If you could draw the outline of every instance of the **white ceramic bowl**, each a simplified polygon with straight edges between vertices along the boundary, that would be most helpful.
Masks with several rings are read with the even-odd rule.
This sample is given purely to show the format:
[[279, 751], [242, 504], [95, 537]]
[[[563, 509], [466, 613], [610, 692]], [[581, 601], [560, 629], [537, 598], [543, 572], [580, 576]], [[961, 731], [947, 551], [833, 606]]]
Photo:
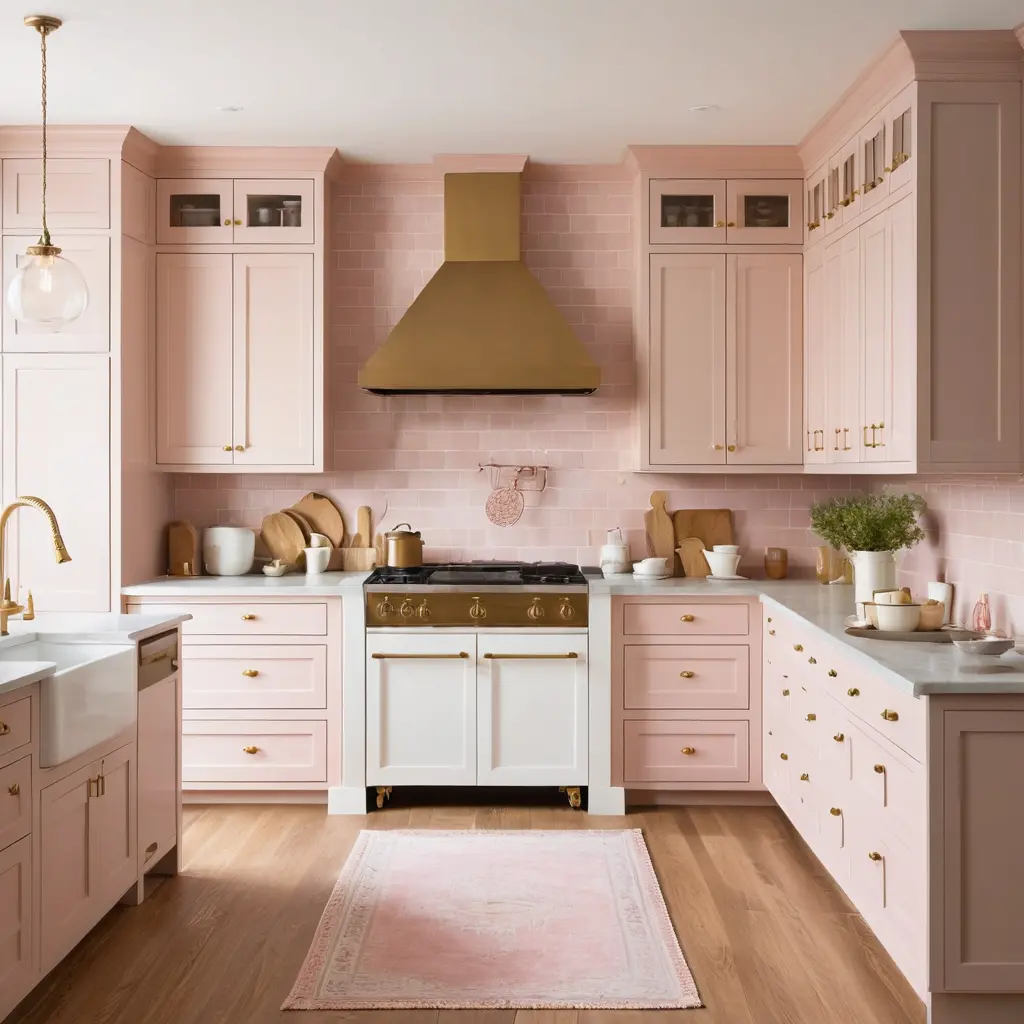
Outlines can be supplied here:
[[735, 554], [739, 553], [739, 545], [729, 545], [721, 544], [719, 545], [714, 545], [712, 549], [714, 553]]
[[668, 571], [668, 559], [663, 557], [648, 557], [639, 562], [633, 564], [633, 570], [635, 574], [641, 575], [645, 574], [656, 575], [665, 575]]
[[729, 553], [705, 550], [703, 553], [713, 576], [722, 577], [735, 575], [740, 561], [741, 556], [737, 553]]
[[966, 653], [984, 655], [1000, 655], [1014, 648], [1016, 640], [994, 637], [986, 637], [981, 639], [967, 640], [952, 640], [953, 644], [957, 649]]
[[[904, 605], [880, 604], [876, 603], [872, 608], [877, 617], [877, 627], [880, 631], [893, 632], [909, 632], [917, 630], [921, 615], [921, 606], [916, 604]], [[869, 608], [869, 618], [872, 613]]]
[[203, 531], [203, 557], [206, 573], [217, 576], [235, 576], [247, 574], [253, 566], [255, 547], [255, 532], [249, 528], [227, 527], [211, 527]]

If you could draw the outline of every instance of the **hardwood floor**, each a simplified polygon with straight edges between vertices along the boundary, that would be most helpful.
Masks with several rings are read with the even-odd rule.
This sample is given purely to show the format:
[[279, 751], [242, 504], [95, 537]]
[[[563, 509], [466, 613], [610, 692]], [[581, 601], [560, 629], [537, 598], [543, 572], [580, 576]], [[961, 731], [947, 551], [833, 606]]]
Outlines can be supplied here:
[[[330, 1024], [704, 1024], [924, 1024], [924, 1007], [865, 925], [776, 808], [698, 808], [653, 810], [620, 818], [595, 818], [564, 808], [394, 808], [363, 818], [325, 816], [324, 808], [238, 806], [186, 809], [185, 874], [160, 886], [139, 908], [116, 908], [9, 1018], [7, 1024]], [[679, 939], [707, 1008], [677, 1011], [508, 1011], [282, 1012], [278, 1009], [294, 981], [335, 880], [360, 828], [643, 828]], [[571, 864], [563, 884], [571, 885]]]

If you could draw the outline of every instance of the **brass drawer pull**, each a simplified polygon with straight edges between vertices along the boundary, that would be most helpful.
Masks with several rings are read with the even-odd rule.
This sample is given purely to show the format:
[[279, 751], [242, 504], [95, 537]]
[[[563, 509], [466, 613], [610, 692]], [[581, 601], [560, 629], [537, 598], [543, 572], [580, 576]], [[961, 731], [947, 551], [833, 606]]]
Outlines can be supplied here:
[[681, 749], [681, 753], [685, 755], [692, 755], [696, 753], [695, 747], [689, 746], [685, 746]]
[[802, 773], [800, 776], [800, 781], [804, 781], [805, 782], [809, 781], [809, 773]]
[[834, 741], [841, 743], [845, 741], [845, 735], [842, 733], [838, 733], [833, 736]]
[[776, 633], [775, 629], [769, 629], [768, 631], [769, 635], [774, 636]]
[[256, 620], [257, 616], [252, 613], [246, 613], [241, 616], [241, 621], [252, 621]]
[[245, 753], [250, 755], [254, 755], [260, 752], [260, 747], [250, 745], [242, 748]]
[[870, 860], [877, 862], [883, 859], [881, 854], [877, 852], [869, 852], [868, 856]]
[[694, 677], [695, 673], [689, 670], [685, 670], [680, 672], [680, 677], [683, 678], [689, 679]]
[[[579, 656], [577, 652], [570, 652], [566, 653], [507, 654], [505, 653], [484, 653], [482, 658], [490, 660], [500, 659], [503, 660], [556, 660], [577, 659]], [[461, 653], [458, 657], [463, 657]]]
[[885, 774], [886, 770], [884, 764], [875, 764], [873, 767], [874, 772], [880, 774]]
[[8, 787], [8, 793], [12, 796], [18, 796], [20, 793], [20, 787], [19, 783], [15, 782]]
[[828, 669], [828, 676], [832, 678], [836, 678], [838, 676], [838, 672], [834, 669], [830, 669], [829, 671]]
[[898, 712], [888, 709], [884, 709], [881, 714], [881, 716], [885, 721], [894, 722], [899, 720]]
[[695, 618], [694, 614], [685, 614], [680, 617], [680, 621], [688, 623], [694, 622]]
[[813, 665], [818, 663], [815, 657], [811, 656], [808, 659], [808, 663]]
[[860, 690], [855, 687], [848, 689], [847, 694], [851, 697], [856, 697], [860, 695]]
[[794, 651], [798, 652], [803, 652], [804, 648], [802, 644], [795, 644], [793, 647]]
[[10, 734], [11, 730], [9, 726], [6, 722], [0, 721], [0, 736], [4, 736]]
[[773, 618], [769, 616], [766, 620], [769, 624], [770, 623], [773, 621]]
[[787, 688], [782, 690], [783, 697], [784, 696], [789, 696], [791, 691]]
[[817, 717], [815, 713], [807, 713], [805, 721], [812, 722], [816, 721], [816, 717]]
[[840, 808], [832, 807], [829, 813], [833, 816], [839, 816], [843, 813]]
[[783, 752], [784, 753], [780, 753], [780, 759], [784, 760], [788, 760], [789, 756], [788, 754]]
[[375, 652], [370, 657], [375, 660], [442, 660], [467, 659], [471, 656], [466, 652], [450, 653], [426, 653], [422, 654], [382, 653]]
[[149, 861], [156, 852], [158, 848], [158, 842], [153, 842], [146, 847], [145, 854], [145, 861]]
[[242, 671], [242, 676], [249, 678], [254, 678], [259, 675], [259, 671], [255, 669], [250, 668]]

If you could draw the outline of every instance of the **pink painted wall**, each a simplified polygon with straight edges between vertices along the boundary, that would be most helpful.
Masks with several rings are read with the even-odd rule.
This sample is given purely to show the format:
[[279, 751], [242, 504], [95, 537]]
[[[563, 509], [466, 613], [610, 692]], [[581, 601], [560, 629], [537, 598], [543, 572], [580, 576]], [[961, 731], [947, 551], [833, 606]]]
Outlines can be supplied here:
[[[352, 523], [357, 505], [368, 503], [387, 528], [406, 520], [425, 534], [429, 560], [480, 558], [563, 559], [593, 563], [608, 527], [623, 526], [638, 557], [644, 555], [642, 515], [653, 489], [670, 491], [670, 507], [732, 507], [740, 543], [748, 550], [744, 571], [763, 571], [763, 547], [787, 546], [794, 571], [813, 569], [815, 541], [807, 529], [809, 501], [850, 485], [849, 477], [735, 476], [658, 477], [631, 473], [635, 426], [634, 413], [632, 184], [621, 167], [529, 167], [524, 185], [523, 240], [525, 258], [602, 368], [604, 384], [596, 395], [587, 398], [421, 397], [383, 399], [358, 392], [355, 383], [358, 367], [386, 335], [442, 260], [443, 183], [431, 167], [358, 168], [336, 193], [333, 246], [336, 260], [330, 315], [334, 429], [333, 473], [304, 476], [179, 475], [175, 482], [176, 516], [204, 525], [243, 524], [258, 528], [264, 514], [288, 505], [312, 488], [332, 495]], [[489, 484], [478, 462], [546, 463], [552, 467], [546, 492], [527, 495], [527, 509], [515, 528], [491, 527], [483, 512]]]
[[[907, 479], [895, 484], [921, 494], [929, 505], [926, 540], [900, 558], [900, 582], [923, 594], [928, 581], [943, 577], [955, 585], [955, 614], [958, 621], [969, 623], [973, 607], [981, 591], [989, 594], [994, 626], [1009, 633], [1024, 634], [1024, 480], [981, 476]], [[878, 480], [875, 489], [893, 482]]]

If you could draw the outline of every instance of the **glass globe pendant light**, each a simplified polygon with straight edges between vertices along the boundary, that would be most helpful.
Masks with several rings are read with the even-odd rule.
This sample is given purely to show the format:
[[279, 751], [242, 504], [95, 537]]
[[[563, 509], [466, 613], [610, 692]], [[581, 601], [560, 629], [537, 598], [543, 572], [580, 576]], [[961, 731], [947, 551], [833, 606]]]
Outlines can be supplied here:
[[41, 38], [42, 155], [42, 233], [37, 244], [28, 246], [7, 286], [6, 301], [9, 309], [17, 321], [57, 325], [75, 320], [83, 314], [88, 304], [88, 288], [79, 267], [61, 256], [62, 249], [52, 244], [47, 222], [47, 36], [62, 25], [60, 18], [44, 15], [31, 15], [24, 18], [25, 25], [38, 31]]

